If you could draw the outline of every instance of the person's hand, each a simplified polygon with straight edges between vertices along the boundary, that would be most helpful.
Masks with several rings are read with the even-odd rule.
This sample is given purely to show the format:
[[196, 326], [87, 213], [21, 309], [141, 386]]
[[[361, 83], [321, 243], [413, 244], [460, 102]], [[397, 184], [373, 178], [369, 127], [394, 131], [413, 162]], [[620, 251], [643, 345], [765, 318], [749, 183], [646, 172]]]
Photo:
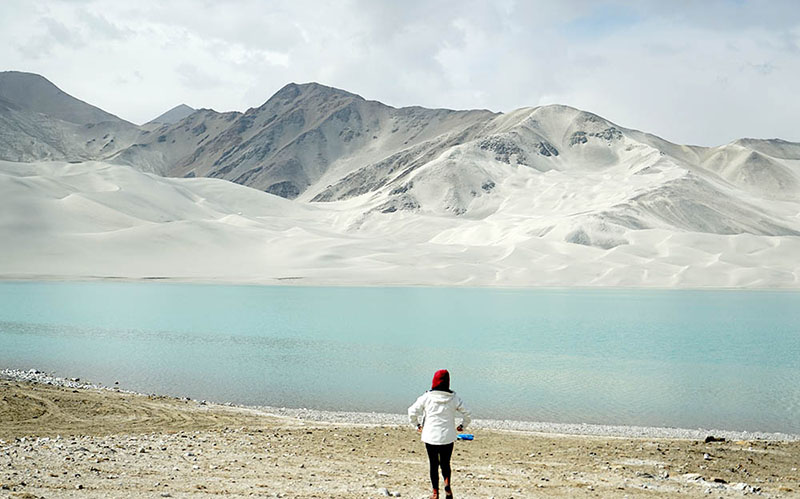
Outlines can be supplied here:
[[463, 425], [459, 424], [456, 429], [460, 432], [463, 431]]
[[417, 432], [420, 433], [422, 432], [422, 427], [423, 429], [422, 425], [419, 425], [418, 423], [417, 428]]

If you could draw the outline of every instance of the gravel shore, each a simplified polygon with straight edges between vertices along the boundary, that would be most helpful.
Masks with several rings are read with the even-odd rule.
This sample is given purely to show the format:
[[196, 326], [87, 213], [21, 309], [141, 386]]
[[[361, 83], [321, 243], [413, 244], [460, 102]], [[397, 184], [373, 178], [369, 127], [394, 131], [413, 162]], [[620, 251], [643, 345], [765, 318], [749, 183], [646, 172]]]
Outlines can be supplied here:
[[[131, 393], [111, 387], [98, 387], [80, 380], [64, 380], [36, 371], [4, 371], [0, 383], [0, 495], [20, 498], [61, 497], [205, 497], [209, 495], [316, 498], [377, 497], [429, 497], [425, 450], [416, 432], [399, 416], [229, 406], [186, 399]], [[455, 443], [453, 487], [457, 497], [487, 498], [558, 497], [740, 497], [747, 495], [770, 497], [800, 497], [800, 440], [732, 440], [717, 434], [714, 439], [598, 436], [510, 431], [500, 422], [481, 422], [470, 429], [476, 440]]]
[[[553, 434], [637, 438], [705, 439], [708, 435], [733, 440], [800, 441], [800, 435], [796, 434], [723, 430], [719, 429], [693, 429], [574, 423], [575, 424], [489, 419], [475, 419], [472, 424], [472, 428]], [[362, 425], [408, 425], [407, 415], [397, 414], [369, 412], [329, 411], [315, 409], [262, 406], [251, 407], [232, 404], [224, 404], [230, 406], [256, 409], [265, 413], [307, 421]], [[69, 388], [98, 389], [117, 391], [125, 393], [136, 393], [118, 388], [84, 382], [76, 378], [69, 379], [55, 376], [36, 369], [24, 370], [5, 369], [0, 371], [0, 379], [25, 381]]]

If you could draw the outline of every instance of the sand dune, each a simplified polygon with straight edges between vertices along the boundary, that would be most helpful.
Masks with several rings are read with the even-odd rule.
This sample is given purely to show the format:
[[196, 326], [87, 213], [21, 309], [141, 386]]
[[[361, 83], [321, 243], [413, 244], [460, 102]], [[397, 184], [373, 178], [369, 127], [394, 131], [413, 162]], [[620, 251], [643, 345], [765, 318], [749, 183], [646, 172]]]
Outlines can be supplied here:
[[[614, 179], [604, 173], [569, 177], [566, 173], [532, 174], [523, 169], [495, 189], [510, 192], [499, 200], [488, 197], [462, 217], [444, 209], [451, 193], [431, 187], [424, 202], [428, 210], [381, 213], [360, 199], [328, 203], [306, 203], [293, 201], [222, 180], [165, 178], [123, 166], [97, 162], [74, 164], [55, 162], [31, 164], [0, 162], [0, 236], [0, 275], [4, 278], [133, 278], [163, 277], [196, 280], [270, 283], [284, 282], [325, 284], [474, 285], [526, 286], [797, 287], [800, 277], [800, 236], [750, 233], [720, 234], [663, 226], [633, 228], [610, 224], [598, 215], [646, 190], [652, 177]], [[789, 228], [797, 227], [797, 218], [773, 215]], [[797, 209], [797, 204], [785, 202], [784, 213]], [[578, 197], [576, 186], [587, 193]]]
[[525, 108], [506, 113], [393, 107], [317, 83], [287, 85], [261, 106], [241, 113], [179, 107], [166, 124], [131, 125], [69, 96], [36, 74], [12, 73], [15, 84], [0, 89], [0, 157], [26, 163], [0, 162], [0, 278], [154, 277], [271, 283], [285, 279], [316, 284], [481, 285], [522, 286], [797, 287], [800, 281], [800, 145], [780, 140], [741, 139], [719, 147], [683, 146], [622, 126], [591, 113], [560, 105]]

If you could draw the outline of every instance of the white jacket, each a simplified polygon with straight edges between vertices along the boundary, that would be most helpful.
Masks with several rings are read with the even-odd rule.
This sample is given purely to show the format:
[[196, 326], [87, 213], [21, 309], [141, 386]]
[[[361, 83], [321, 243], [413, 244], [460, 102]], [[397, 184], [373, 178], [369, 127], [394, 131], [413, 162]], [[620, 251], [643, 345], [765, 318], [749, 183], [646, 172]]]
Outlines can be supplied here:
[[448, 392], [434, 390], [423, 393], [408, 410], [409, 419], [413, 425], [422, 424], [423, 428], [421, 438], [423, 442], [434, 445], [448, 444], [457, 440], [455, 413], [460, 412], [462, 420], [461, 424], [465, 429], [471, 420], [470, 413], [463, 404], [462, 400], [453, 392]]

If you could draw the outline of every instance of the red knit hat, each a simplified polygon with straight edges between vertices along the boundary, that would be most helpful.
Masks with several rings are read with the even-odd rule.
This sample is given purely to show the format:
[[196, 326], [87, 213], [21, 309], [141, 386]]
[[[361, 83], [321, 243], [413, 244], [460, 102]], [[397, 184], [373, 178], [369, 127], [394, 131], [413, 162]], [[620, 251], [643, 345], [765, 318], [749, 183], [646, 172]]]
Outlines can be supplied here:
[[436, 390], [449, 391], [450, 378], [447, 370], [442, 369], [437, 371], [434, 375], [432, 382], [432, 390]]

